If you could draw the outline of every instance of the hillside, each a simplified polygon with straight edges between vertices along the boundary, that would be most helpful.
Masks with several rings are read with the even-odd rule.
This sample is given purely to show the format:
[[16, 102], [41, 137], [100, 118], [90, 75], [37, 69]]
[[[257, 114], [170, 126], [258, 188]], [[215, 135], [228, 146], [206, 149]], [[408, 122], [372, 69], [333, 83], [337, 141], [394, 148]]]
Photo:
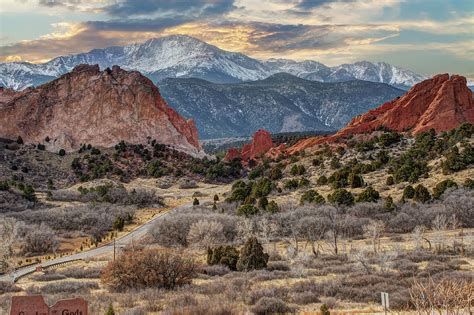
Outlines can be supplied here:
[[280, 73], [263, 80], [233, 84], [218, 84], [196, 79], [165, 79], [159, 85], [162, 95], [172, 107], [185, 117], [191, 117], [195, 120], [201, 139], [243, 136], [247, 136], [261, 128], [268, 130], [273, 133], [320, 130], [325, 131], [338, 129], [350, 121], [352, 117], [361, 114], [378, 105], [402, 95], [403, 91], [386, 84], [361, 81], [353, 81], [337, 83], [323, 83], [302, 79], [292, 75]]
[[441, 74], [417, 84], [404, 95], [352, 119], [350, 123], [335, 134], [327, 138], [316, 137], [304, 140], [289, 148], [288, 153], [292, 153], [300, 151], [318, 144], [336, 142], [343, 138], [347, 138], [357, 134], [361, 134], [373, 131], [377, 129], [387, 129], [400, 132], [407, 131], [413, 134], [433, 129], [437, 132], [450, 130], [465, 122], [474, 123], [474, 104], [472, 91], [467, 86], [466, 78], [456, 75]]
[[137, 72], [128, 72], [116, 66], [101, 72], [98, 66], [80, 65], [58, 79], [34, 89], [30, 89], [15, 93], [4, 89], [0, 90], [0, 137], [15, 139], [20, 136], [25, 143], [44, 144], [46, 149], [57, 152], [61, 149], [68, 151], [78, 150], [82, 144], [91, 144], [95, 146], [111, 147], [123, 140], [130, 143], [146, 143], [148, 137], [197, 156], [201, 151], [196, 128], [193, 121], [184, 119], [163, 100], [156, 86], [148, 79]]

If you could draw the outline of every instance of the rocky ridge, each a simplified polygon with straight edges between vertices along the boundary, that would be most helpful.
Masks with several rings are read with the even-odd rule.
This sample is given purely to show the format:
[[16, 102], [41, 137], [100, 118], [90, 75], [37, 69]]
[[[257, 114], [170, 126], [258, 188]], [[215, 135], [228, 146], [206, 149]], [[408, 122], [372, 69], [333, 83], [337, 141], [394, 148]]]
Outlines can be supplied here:
[[5, 89], [0, 90], [0, 137], [15, 139], [20, 135], [26, 143], [44, 143], [47, 150], [54, 151], [61, 149], [72, 151], [87, 143], [95, 146], [110, 147], [123, 140], [129, 143], [145, 143], [147, 138], [156, 139], [157, 142], [170, 145], [178, 149], [194, 155], [202, 154], [194, 121], [184, 119], [163, 100], [157, 87], [147, 78], [136, 71], [128, 72], [117, 66], [100, 72], [99, 65], [78, 65], [73, 71], [37, 88], [32, 88], [19, 92]]
[[440, 74], [417, 84], [401, 97], [386, 103], [377, 108], [356, 117], [346, 126], [330, 137], [315, 137], [303, 140], [289, 148], [287, 152], [291, 154], [322, 143], [330, 143], [352, 135], [370, 132], [382, 127], [401, 132], [408, 132], [415, 134], [432, 129], [438, 132], [446, 131], [454, 128], [465, 122], [474, 123], [474, 104], [472, 91], [467, 86], [467, 81], [465, 77], [457, 75]]

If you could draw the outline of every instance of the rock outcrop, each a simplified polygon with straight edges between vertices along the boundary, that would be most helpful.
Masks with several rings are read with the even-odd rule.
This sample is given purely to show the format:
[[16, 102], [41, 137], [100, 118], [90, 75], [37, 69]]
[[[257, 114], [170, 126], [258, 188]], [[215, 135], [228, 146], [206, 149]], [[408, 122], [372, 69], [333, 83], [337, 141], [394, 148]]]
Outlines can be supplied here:
[[334, 142], [342, 138], [352, 135], [365, 133], [373, 131], [380, 127], [385, 127], [400, 132], [406, 131], [415, 134], [432, 129], [438, 132], [446, 131], [455, 128], [465, 122], [474, 123], [474, 104], [472, 91], [467, 86], [466, 78], [458, 75], [441, 74], [417, 84], [401, 97], [386, 103], [377, 108], [355, 118], [345, 127], [332, 136], [311, 138], [303, 140], [288, 149], [289, 154], [300, 151], [318, 144]]
[[[78, 149], [81, 144], [89, 143], [95, 146], [110, 147], [123, 140], [129, 143], [145, 143], [148, 137], [194, 155], [201, 153], [196, 126], [192, 120], [186, 120], [170, 107], [162, 98], [157, 87], [147, 78], [136, 71], [126, 71], [117, 66], [100, 72], [99, 65], [79, 65], [70, 72], [53, 81], [33, 89], [16, 92], [6, 89], [0, 90], [0, 137], [16, 139], [20, 135], [26, 143], [44, 143], [48, 150], [56, 151], [62, 148], [68, 151]], [[45, 143], [45, 137], [51, 139]]]
[[272, 140], [271, 135], [267, 130], [259, 129], [253, 136], [252, 143], [244, 144], [241, 151], [236, 148], [230, 148], [226, 155], [225, 160], [229, 161], [237, 158], [241, 158], [243, 164], [247, 164], [251, 160], [257, 160], [263, 157], [268, 151], [274, 147], [274, 144]]

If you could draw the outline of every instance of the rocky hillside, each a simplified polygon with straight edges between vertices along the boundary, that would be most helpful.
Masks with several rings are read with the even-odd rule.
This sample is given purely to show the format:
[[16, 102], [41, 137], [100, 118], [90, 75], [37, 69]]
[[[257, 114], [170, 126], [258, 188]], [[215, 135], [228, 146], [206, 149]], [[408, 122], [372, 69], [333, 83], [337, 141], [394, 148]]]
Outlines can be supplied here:
[[410, 71], [384, 63], [373, 63], [365, 61], [333, 67], [329, 67], [314, 61], [303, 61], [299, 62], [285, 59], [273, 59], [266, 61], [260, 61], [249, 57], [243, 54], [223, 50], [192, 37], [181, 35], [173, 35], [159, 38], [151, 39], [143, 43], [92, 50], [89, 52], [66, 56], [61, 56], [43, 64], [32, 64], [24, 62], [0, 63], [0, 85], [18, 90], [44, 83], [72, 70], [77, 64], [98, 64], [101, 69], [118, 65], [125, 69], [139, 71], [151, 79], [156, 83], [165, 78], [183, 77], [188, 78], [192, 77], [218, 83], [230, 83], [259, 80], [280, 72], [286, 72], [310, 80], [325, 82], [342, 82], [356, 79], [390, 84], [405, 89], [426, 78]]
[[29, 89], [16, 93], [10, 90], [0, 90], [0, 137], [14, 139], [20, 135], [25, 143], [44, 143], [47, 150], [54, 151], [64, 149], [68, 151], [78, 149], [83, 144], [91, 144], [95, 146], [112, 147], [122, 140], [131, 143], [145, 143], [149, 138], [195, 155], [201, 152], [196, 128], [193, 120], [185, 120], [164, 101], [155, 85], [147, 78], [136, 72], [128, 72], [117, 66], [100, 72], [99, 66], [80, 65], [58, 79], [34, 89]]
[[216, 84], [196, 79], [166, 79], [160, 83], [160, 90], [163, 96], [174, 109], [184, 116], [195, 119], [201, 138], [214, 138], [244, 136], [250, 135], [260, 128], [266, 129], [272, 133], [317, 130], [336, 130], [348, 123], [353, 117], [373, 108], [379, 104], [393, 99], [403, 94], [401, 90], [385, 84], [360, 81], [355, 81], [336, 83], [323, 83], [306, 80], [287, 74], [280, 73], [266, 79], [258, 81], [234, 84]]
[[324, 138], [312, 138], [304, 140], [289, 148], [289, 152], [296, 152], [320, 143], [333, 142], [341, 138], [373, 131], [377, 129], [384, 128], [400, 132], [409, 131], [414, 134], [432, 129], [438, 132], [450, 130], [465, 122], [474, 123], [474, 104], [472, 91], [467, 86], [466, 78], [456, 75], [441, 74], [416, 85], [402, 97], [386, 103], [379, 107], [355, 118], [345, 127], [332, 136]]

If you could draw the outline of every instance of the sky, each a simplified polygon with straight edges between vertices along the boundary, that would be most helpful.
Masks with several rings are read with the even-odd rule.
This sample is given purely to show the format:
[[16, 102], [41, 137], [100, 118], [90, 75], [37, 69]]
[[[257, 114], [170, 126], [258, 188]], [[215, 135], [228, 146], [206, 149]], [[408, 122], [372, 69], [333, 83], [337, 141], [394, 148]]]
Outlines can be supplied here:
[[92, 49], [141, 42], [151, 38], [175, 34], [186, 34], [200, 39], [226, 50], [241, 52], [257, 59], [286, 58], [298, 60], [315, 60], [331, 66], [363, 60], [374, 61], [384, 61], [426, 75], [448, 72], [474, 77], [474, 0], [0, 0], [0, 62], [25, 61], [38, 63], [47, 61], [58, 56], [88, 51]]

